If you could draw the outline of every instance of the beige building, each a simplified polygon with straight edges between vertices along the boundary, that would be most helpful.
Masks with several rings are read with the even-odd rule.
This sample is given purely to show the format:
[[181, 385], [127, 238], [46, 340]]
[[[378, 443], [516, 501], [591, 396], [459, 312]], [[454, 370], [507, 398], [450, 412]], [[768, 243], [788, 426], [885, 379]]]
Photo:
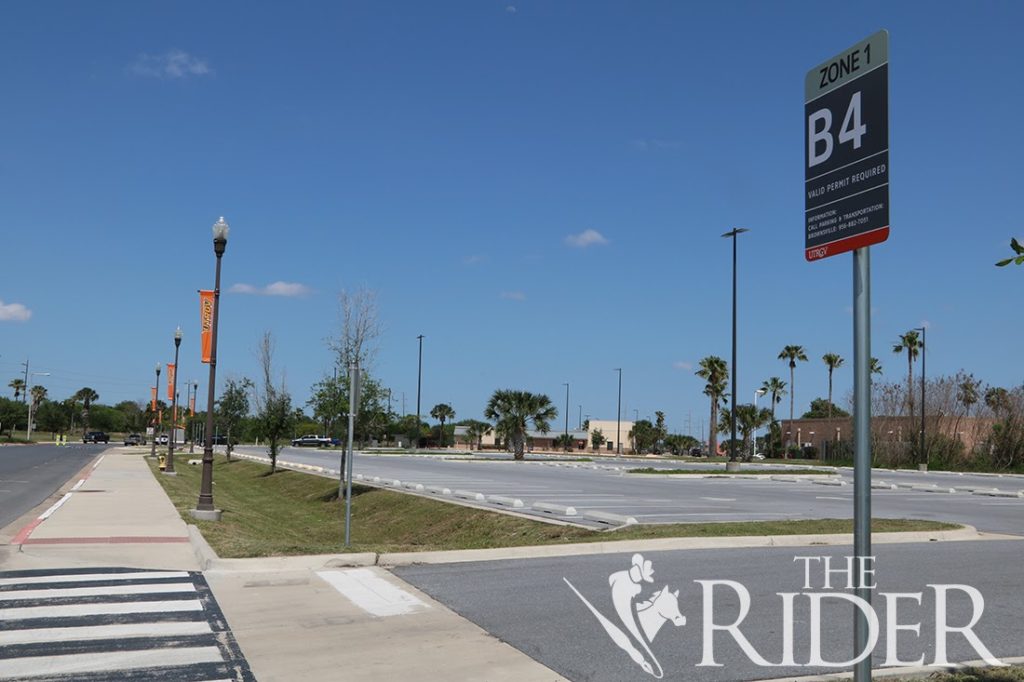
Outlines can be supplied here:
[[[601, 453], [616, 453], [615, 442], [617, 423], [613, 420], [590, 420], [590, 431], [570, 429], [569, 434], [573, 441], [574, 449], [579, 452], [592, 451], [591, 435], [595, 429], [600, 429], [606, 441], [600, 448]], [[534, 430], [527, 430], [527, 450], [532, 451], [549, 451], [561, 449], [555, 446], [554, 441], [565, 433], [562, 429], [553, 428], [545, 434]], [[618, 425], [621, 441], [621, 453], [626, 454], [633, 449], [629, 434], [633, 427], [633, 422], [623, 420]], [[465, 426], [455, 426], [455, 446], [476, 449], [478, 444], [468, 442]], [[496, 433], [492, 429], [481, 438], [480, 446], [484, 449], [498, 449]]]
[[[601, 451], [607, 453], [616, 453], [615, 445], [617, 430], [622, 453], [627, 455], [632, 449], [632, 441], [629, 435], [633, 428], [634, 422], [630, 420], [623, 420], [619, 423], [614, 420], [604, 420], [590, 419], [589, 424], [589, 430], [590, 434], [599, 429], [606, 440], [605, 444], [601, 447]], [[588, 436], [588, 449], [592, 449], [591, 442]]]

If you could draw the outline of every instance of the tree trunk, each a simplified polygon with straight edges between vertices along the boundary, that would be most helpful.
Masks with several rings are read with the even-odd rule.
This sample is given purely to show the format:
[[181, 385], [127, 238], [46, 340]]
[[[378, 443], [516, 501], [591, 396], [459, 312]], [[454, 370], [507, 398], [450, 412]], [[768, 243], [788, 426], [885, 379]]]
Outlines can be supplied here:
[[832, 400], [833, 382], [832, 369], [830, 366], [828, 373], [828, 381], [829, 385], [828, 392], [828, 419], [831, 424], [832, 417]]
[[712, 395], [711, 400], [710, 416], [709, 431], [709, 451], [708, 456], [711, 457], [717, 456], [717, 397]]
[[[790, 387], [791, 402], [789, 426], [789, 431], [792, 432], [792, 423], [794, 416], [795, 388], [795, 376], [794, 372], [795, 368], [795, 362], [791, 360], [790, 365], [791, 378]], [[783, 459], [788, 459], [789, 454], [788, 451], [789, 444], [791, 443], [791, 433], [786, 439], [786, 449], [783, 454]]]
[[911, 421], [913, 423], [914, 412], [913, 389], [912, 354], [912, 351], [908, 345], [908, 405]]

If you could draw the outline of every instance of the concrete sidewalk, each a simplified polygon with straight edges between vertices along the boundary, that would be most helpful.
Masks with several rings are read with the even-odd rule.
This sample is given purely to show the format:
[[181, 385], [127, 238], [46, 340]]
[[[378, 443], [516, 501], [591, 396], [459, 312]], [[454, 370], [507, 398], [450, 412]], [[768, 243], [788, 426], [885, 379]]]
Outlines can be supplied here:
[[[377, 680], [392, 676], [402, 679], [424, 679], [552, 682], [565, 679], [499, 640], [381, 568], [281, 568], [272, 560], [244, 562], [237, 570], [220, 568], [203, 573], [256, 679], [263, 681], [307, 679]], [[114, 566], [197, 571], [201, 569], [186, 525], [151, 472], [141, 448], [109, 448], [96, 462], [86, 467], [25, 525], [14, 530], [10, 544], [0, 552], [0, 570]]]

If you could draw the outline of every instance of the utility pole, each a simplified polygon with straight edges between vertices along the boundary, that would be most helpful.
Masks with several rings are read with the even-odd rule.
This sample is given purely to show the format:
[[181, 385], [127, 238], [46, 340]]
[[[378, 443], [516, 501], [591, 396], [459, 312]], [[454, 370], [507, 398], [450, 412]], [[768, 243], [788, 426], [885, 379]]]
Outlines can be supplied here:
[[616, 448], [616, 454], [621, 456], [621, 416], [622, 412], [621, 407], [621, 395], [622, 373], [622, 368], [617, 368], [612, 371], [618, 371], [618, 392], [617, 415]]
[[417, 398], [416, 421], [416, 434], [415, 445], [418, 450], [420, 443], [421, 397], [422, 363], [422, 348], [424, 335], [418, 335], [419, 347], [418, 377], [417, 384]]

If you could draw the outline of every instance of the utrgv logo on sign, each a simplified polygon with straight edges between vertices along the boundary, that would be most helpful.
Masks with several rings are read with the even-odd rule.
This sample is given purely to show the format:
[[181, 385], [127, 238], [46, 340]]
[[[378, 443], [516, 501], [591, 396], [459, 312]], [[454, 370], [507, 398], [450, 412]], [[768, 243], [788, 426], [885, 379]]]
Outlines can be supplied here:
[[[653, 583], [652, 562], [643, 558], [641, 554], [633, 554], [631, 568], [614, 573], [609, 578], [615, 612], [626, 631], [624, 631], [600, 612], [563, 576], [566, 583], [594, 615], [616, 645], [622, 649], [646, 672], [659, 679], [665, 674], [649, 646], [661, 628], [667, 621], [678, 627], [686, 624], [686, 618], [680, 614], [678, 604], [679, 591], [672, 592], [667, 585], [656, 592], [647, 600], [637, 603], [636, 599], [642, 591], [642, 582]], [[644, 649], [643, 653], [637, 647], [637, 643]]]
[[[978, 589], [965, 584], [927, 584], [932, 592], [875, 592], [876, 600], [885, 604], [884, 628], [871, 602], [850, 593], [857, 584], [874, 591], [875, 557], [844, 557], [841, 568], [833, 568], [831, 556], [796, 556], [794, 562], [803, 563], [803, 590], [795, 592], [776, 592], [772, 595], [781, 599], [782, 648], [777, 662], [766, 659], [741, 630], [753, 602], [746, 586], [731, 580], [694, 580], [701, 588], [701, 619], [702, 657], [697, 666], [722, 667], [715, 657], [715, 635], [729, 636], [749, 662], [760, 667], [847, 668], [870, 656], [880, 642], [884, 642], [885, 659], [881, 667], [922, 666], [949, 666], [947, 641], [950, 635], [961, 637], [989, 666], [1005, 665], [994, 657], [974, 631], [985, 610], [984, 598]], [[660, 680], [664, 675], [664, 670], [652, 650], [652, 642], [666, 622], [678, 627], [687, 623], [679, 608], [679, 590], [672, 591], [668, 585], [642, 597], [643, 583], [653, 583], [652, 562], [634, 553], [630, 568], [610, 574], [611, 598], [618, 624], [597, 609], [566, 577], [562, 579], [590, 611], [608, 635], [642, 670]], [[828, 602], [849, 602], [866, 620], [868, 629], [867, 642], [854, 658], [843, 662], [824, 658], [823, 633], [827, 628], [823, 618], [823, 603]], [[902, 660], [898, 651], [898, 633], [908, 630], [923, 639], [922, 622], [906, 622], [901, 616], [901, 606], [926, 607], [926, 594], [934, 597], [933, 644], [934, 659], [927, 664], [924, 655], [915, 660]], [[970, 601], [970, 616], [966, 623], [952, 624], [947, 603], [958, 592], [962, 612], [964, 596]], [[797, 623], [805, 626], [809, 644], [806, 662], [796, 660], [794, 643]], [[738, 611], [716, 608], [716, 592], [722, 592], [734, 605], [738, 600]], [[717, 623], [716, 615], [732, 621]]]

